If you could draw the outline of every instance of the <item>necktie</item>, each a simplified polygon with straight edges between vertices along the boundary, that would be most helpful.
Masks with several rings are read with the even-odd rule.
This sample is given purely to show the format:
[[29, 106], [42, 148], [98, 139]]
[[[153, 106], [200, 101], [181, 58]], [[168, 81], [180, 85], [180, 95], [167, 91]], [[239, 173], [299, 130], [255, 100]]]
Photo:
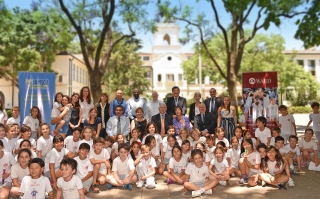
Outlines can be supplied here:
[[120, 117], [118, 117], [117, 130], [117, 134], [120, 134], [121, 132], [121, 124]]
[[165, 124], [164, 119], [164, 115], [162, 115], [161, 122], [161, 135], [164, 135], [165, 131]]
[[175, 98], [175, 104], [177, 107], [178, 103], [178, 98]]
[[215, 106], [214, 108], [215, 105], [215, 102], [213, 97], [211, 100], [211, 111], [213, 114], [214, 111]]
[[201, 116], [202, 123], [204, 123], [204, 115], [202, 113]]

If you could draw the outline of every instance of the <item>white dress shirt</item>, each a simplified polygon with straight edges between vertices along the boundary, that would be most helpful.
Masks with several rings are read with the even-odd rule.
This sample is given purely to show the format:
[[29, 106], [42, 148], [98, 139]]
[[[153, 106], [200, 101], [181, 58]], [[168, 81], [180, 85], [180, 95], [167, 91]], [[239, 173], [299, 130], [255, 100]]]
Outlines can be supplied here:
[[145, 117], [147, 112], [146, 101], [142, 98], [135, 99], [134, 97], [132, 98], [130, 98], [127, 102], [128, 117], [132, 119], [136, 116], [136, 112], [135, 112], [138, 107], [139, 107], [143, 108], [144, 114]]
[[149, 121], [151, 121], [151, 117], [159, 113], [159, 105], [162, 103], [164, 103], [160, 100], [154, 101], [152, 100], [148, 102], [147, 107], [147, 113], [146, 117], [148, 118], [145, 118]]
[[[106, 132], [109, 136], [115, 136], [117, 135], [117, 131], [118, 117], [116, 116], [112, 116], [114, 117], [110, 117], [107, 123]], [[128, 118], [122, 115], [120, 118], [121, 128], [121, 133], [125, 136], [129, 134], [130, 132], [130, 122]]]

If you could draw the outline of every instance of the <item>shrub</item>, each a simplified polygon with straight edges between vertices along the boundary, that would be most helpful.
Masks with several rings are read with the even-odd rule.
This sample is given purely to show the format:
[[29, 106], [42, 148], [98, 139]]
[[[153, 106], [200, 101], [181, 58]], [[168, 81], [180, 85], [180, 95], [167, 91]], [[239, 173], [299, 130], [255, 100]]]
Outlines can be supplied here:
[[309, 106], [292, 106], [290, 107], [289, 107], [288, 111], [290, 114], [299, 113], [308, 113], [312, 112], [312, 108]]

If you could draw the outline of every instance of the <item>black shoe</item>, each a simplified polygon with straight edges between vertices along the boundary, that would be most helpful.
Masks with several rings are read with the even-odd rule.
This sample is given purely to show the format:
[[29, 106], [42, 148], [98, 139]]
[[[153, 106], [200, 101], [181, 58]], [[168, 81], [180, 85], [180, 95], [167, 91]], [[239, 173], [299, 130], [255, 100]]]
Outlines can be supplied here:
[[278, 185], [278, 189], [283, 189], [287, 190], [286, 185], [285, 183], [279, 183]]

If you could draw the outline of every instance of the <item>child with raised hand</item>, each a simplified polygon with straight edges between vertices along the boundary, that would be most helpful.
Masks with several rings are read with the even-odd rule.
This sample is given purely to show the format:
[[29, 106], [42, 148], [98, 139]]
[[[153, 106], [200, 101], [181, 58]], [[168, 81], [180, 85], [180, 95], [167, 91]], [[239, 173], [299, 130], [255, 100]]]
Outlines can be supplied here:
[[11, 110], [12, 116], [8, 119], [6, 124], [8, 125], [11, 124], [19, 124], [20, 126], [20, 108], [17, 106], [13, 106]]
[[93, 176], [93, 166], [90, 161], [88, 157], [88, 155], [90, 151], [91, 146], [87, 143], [81, 143], [79, 147], [78, 156], [74, 158], [77, 162], [77, 170], [76, 175], [81, 179], [83, 187], [83, 191], [86, 195], [89, 191], [91, 184], [92, 186], [93, 179], [92, 174]]
[[[243, 139], [247, 139], [251, 139], [253, 144], [253, 149], [256, 150], [257, 143], [255, 138], [253, 138], [249, 130], [244, 130], [243, 133], [243, 138], [242, 140], [243, 142]], [[242, 145], [242, 142], [240, 144], [240, 149]]]
[[239, 167], [242, 175], [239, 181], [240, 184], [244, 184], [248, 179], [248, 185], [251, 186], [255, 186], [257, 183], [258, 179], [258, 175], [260, 172], [260, 168], [261, 158], [259, 152], [254, 152], [253, 148], [253, 144], [251, 139], [244, 139], [242, 143], [242, 147], [244, 150], [242, 154], [241, 153], [242, 158], [240, 158], [239, 163]]
[[79, 148], [80, 144], [84, 143], [88, 143], [90, 147], [90, 151], [94, 150], [93, 147], [93, 143], [94, 133], [92, 128], [88, 126], [87, 126], [83, 128], [80, 138], [82, 139], [79, 142], [77, 150], [75, 151], [78, 152], [78, 148]]
[[230, 175], [234, 175], [238, 177], [241, 177], [241, 173], [239, 169], [239, 162], [241, 151], [241, 150], [239, 147], [239, 142], [237, 137], [235, 136], [234, 135], [231, 139], [231, 147], [227, 152], [227, 159], [230, 169], [229, 168], [229, 173]]
[[228, 139], [227, 139], [224, 137], [225, 133], [223, 128], [221, 127], [217, 127], [215, 130], [216, 140], [215, 138], [215, 143], [218, 143], [219, 141], [223, 141], [225, 144], [228, 149], [230, 145]]
[[46, 193], [48, 193], [50, 199], [53, 199], [53, 193], [52, 188], [50, 184], [50, 182], [48, 178], [44, 176], [42, 176], [42, 171], [43, 173], [45, 164], [43, 160], [39, 158], [35, 158], [31, 160], [30, 160], [28, 164], [29, 170], [30, 172], [30, 176], [25, 176], [22, 180], [19, 192], [19, 194], [21, 197], [21, 199], [24, 199], [45, 198]]
[[51, 150], [53, 145], [53, 138], [50, 134], [50, 128], [48, 124], [46, 123], [42, 123], [40, 126], [40, 130], [42, 135], [37, 141], [37, 154], [38, 158], [42, 158], [44, 161], [46, 156]]
[[219, 182], [215, 179], [209, 179], [209, 170], [207, 165], [203, 163], [203, 153], [202, 151], [198, 149], [194, 149], [191, 153], [191, 158], [192, 156], [193, 161], [188, 164], [186, 169], [185, 171], [186, 177], [186, 181], [184, 184], [184, 189], [192, 191], [192, 197], [196, 197], [201, 195], [202, 194], [212, 195], [212, 188], [216, 186]]
[[279, 108], [278, 108], [281, 114], [280, 118], [279, 116], [279, 120], [277, 123], [281, 130], [281, 136], [285, 139], [285, 143], [289, 140], [289, 136], [291, 135], [295, 135], [297, 136], [295, 121], [293, 115], [288, 113], [287, 108], [285, 105], [280, 105]]
[[28, 163], [31, 159], [31, 152], [29, 149], [25, 148], [19, 151], [17, 157], [17, 163], [14, 164], [11, 168], [11, 173], [12, 183], [13, 185], [10, 192], [12, 196], [19, 196], [19, 192], [22, 180], [25, 176], [29, 176], [30, 172], [29, 173]]
[[276, 186], [280, 189], [287, 189], [285, 185], [286, 182], [288, 182], [289, 178], [287, 175], [282, 175], [282, 173], [284, 169], [284, 162], [282, 157], [278, 149], [277, 149], [273, 146], [269, 146], [266, 151], [265, 163], [263, 168], [264, 173], [260, 173], [259, 175], [259, 179], [260, 179], [268, 184], [275, 186]]
[[73, 129], [72, 136], [68, 136], [64, 139], [64, 143], [65, 147], [66, 148], [71, 152], [75, 153], [79, 145], [81, 133], [82, 132], [82, 128], [80, 127], [76, 127]]
[[10, 124], [5, 126], [5, 137], [2, 139], [1, 140], [3, 141], [4, 149], [7, 153], [8, 152], [12, 153], [14, 148], [15, 148], [15, 144], [18, 139], [19, 138], [15, 138], [16, 133], [16, 129], [14, 125]]
[[305, 136], [299, 141], [298, 145], [302, 154], [302, 160], [301, 167], [305, 167], [307, 165], [307, 161], [310, 160], [314, 163], [317, 168], [319, 165], [318, 152], [317, 147], [317, 143], [312, 140], [312, 137], [314, 133], [312, 129], [308, 129], [306, 130], [305, 131]]
[[141, 133], [139, 129], [138, 128], [134, 128], [133, 130], [132, 128], [131, 134], [130, 145], [135, 141], [139, 142], [140, 143], [141, 143], [141, 139], [140, 141], [139, 137]]
[[56, 191], [57, 189], [57, 180], [61, 175], [60, 167], [60, 163], [64, 157], [65, 156], [67, 156], [71, 158], [75, 157], [76, 154], [69, 151], [68, 149], [64, 148], [64, 140], [62, 136], [58, 135], [53, 138], [53, 147], [51, 151], [46, 155], [45, 162], [44, 175], [52, 180], [53, 187]]
[[11, 166], [14, 165], [15, 161], [12, 155], [12, 153], [4, 151], [4, 146], [2, 141], [0, 139], [0, 170], [2, 173], [2, 175], [0, 175], [0, 184], [1, 182], [0, 188], [0, 192], [2, 197], [5, 198], [9, 198], [9, 195], [12, 181], [11, 178]]
[[20, 147], [20, 143], [24, 140], [26, 140], [30, 141], [32, 148], [31, 150], [34, 151], [36, 151], [36, 140], [32, 138], [31, 137], [31, 131], [30, 127], [26, 126], [22, 126], [21, 129], [21, 138], [17, 140], [15, 144], [15, 148], [13, 152], [14, 154], [18, 154], [18, 153]]
[[187, 163], [189, 163], [189, 161], [191, 158], [190, 142], [189, 140], [184, 140], [181, 145], [181, 149], [182, 157], [186, 162]]
[[206, 138], [202, 136], [201, 137], [201, 132], [196, 128], [192, 128], [190, 132], [191, 136], [193, 139], [193, 141], [190, 147], [191, 149], [192, 150], [196, 148], [197, 143], [201, 141], [202, 142], [206, 142]]
[[206, 137], [206, 143], [208, 147], [208, 151], [207, 153], [209, 157], [210, 161], [214, 158], [214, 151], [216, 147], [215, 144], [215, 140], [213, 136], [209, 135], [207, 136]]
[[64, 198], [72, 198], [85, 199], [83, 188], [83, 185], [81, 179], [76, 175], [75, 175], [77, 171], [77, 166], [78, 164], [76, 160], [67, 157], [62, 160], [60, 164], [61, 176], [57, 181], [57, 185], [58, 189], [56, 194], [56, 198], [60, 199], [62, 195], [63, 197]]
[[[135, 161], [140, 155], [141, 153], [141, 142], [135, 141], [131, 144], [131, 150], [129, 156], [130, 157]], [[151, 150], [150, 153], [151, 155]]]
[[226, 186], [226, 181], [230, 179], [229, 170], [229, 165], [227, 160], [225, 159], [224, 158], [225, 152], [224, 148], [220, 147], [217, 147], [214, 152], [215, 154], [215, 158], [211, 160], [209, 168], [210, 177], [208, 178], [220, 180], [219, 181], [219, 184], [223, 186]]
[[89, 160], [93, 166], [93, 178], [92, 189], [94, 193], [98, 193], [100, 191], [96, 183], [97, 182], [102, 185], [106, 183], [106, 177], [108, 173], [111, 173], [111, 166], [109, 161], [110, 157], [110, 155], [107, 150], [103, 148], [104, 143], [104, 139], [100, 137], [98, 137], [94, 139], [94, 150], [90, 152]]
[[110, 152], [108, 153], [111, 154], [112, 148], [111, 148], [114, 142], [113, 138], [111, 136], [107, 136], [106, 135], [105, 140], [104, 148], [108, 150], [106, 151]]
[[141, 188], [144, 184], [145, 181], [145, 187], [150, 189], [155, 188], [156, 185], [154, 176], [156, 172], [155, 168], [157, 167], [156, 163], [154, 159], [150, 154], [150, 147], [147, 145], [142, 145], [141, 148], [141, 154], [134, 162], [135, 167], [136, 165], [136, 171], [138, 175], [139, 180], [137, 184], [137, 188]]
[[135, 171], [135, 168], [133, 159], [129, 157], [128, 156], [130, 149], [129, 145], [125, 143], [121, 143], [118, 148], [118, 152], [119, 156], [115, 158], [113, 162], [112, 169], [113, 173], [108, 175], [107, 178], [108, 185], [108, 189], [111, 189], [113, 185], [114, 186], [118, 186], [123, 187], [131, 191], [132, 189], [132, 183], [134, 183], [137, 181], [137, 177], [134, 175]]
[[278, 136], [280, 136], [281, 129], [278, 127], [274, 127], [271, 132], [272, 136], [270, 141], [270, 145], [273, 145], [274, 147], [275, 143], [275, 138]]
[[164, 145], [162, 150], [161, 153], [161, 162], [159, 166], [159, 174], [161, 174], [162, 175], [166, 167], [169, 163], [169, 161], [172, 156], [172, 149], [175, 144], [178, 144], [176, 139], [175, 135], [168, 135], [167, 138], [168, 142]]
[[122, 142], [123, 144], [125, 139], [123, 134], [118, 134], [117, 136], [116, 134], [115, 141], [112, 146], [111, 152], [111, 156], [112, 162], [118, 155], [118, 147]]
[[23, 126], [27, 126], [30, 127], [31, 131], [31, 138], [36, 139], [41, 136], [38, 135], [40, 135], [39, 126], [42, 122], [40, 109], [37, 106], [33, 106], [30, 111], [30, 115], [25, 117], [23, 122]]
[[188, 162], [187, 161], [186, 159], [182, 158], [182, 150], [180, 146], [178, 145], [174, 145], [172, 151], [172, 157], [171, 157], [169, 162], [168, 171], [164, 171], [163, 175], [167, 178], [167, 185], [175, 183], [181, 184], [183, 185], [186, 180], [185, 170]]
[[156, 145], [159, 151], [161, 149], [162, 145], [162, 138], [161, 136], [157, 131], [156, 125], [152, 122], [149, 122], [146, 127], [146, 132], [147, 134], [143, 137], [142, 144], [146, 144], [145, 143], [146, 136], [147, 137], [151, 135], [155, 137], [156, 141]]
[[318, 102], [314, 102], [310, 104], [313, 111], [309, 116], [309, 121], [306, 127], [306, 129], [308, 129], [310, 124], [313, 123], [313, 128], [316, 138], [318, 141], [318, 150], [320, 147], [320, 117], [319, 108], [320, 104]]
[[150, 135], [151, 136], [146, 137], [145, 142], [145, 144], [149, 146], [151, 151], [151, 155], [155, 160], [157, 164], [158, 165], [159, 165], [159, 161], [160, 151], [157, 147], [156, 145], [156, 141], [155, 137]]
[[282, 148], [284, 149], [288, 151], [289, 151], [285, 156], [286, 159], [288, 160], [290, 172], [293, 173], [295, 173], [296, 172], [293, 165], [294, 160], [298, 161], [297, 162], [297, 168], [298, 172], [301, 172], [301, 163], [300, 150], [299, 146], [297, 146], [298, 141], [298, 137], [294, 135], [290, 135], [289, 138], [289, 144], [286, 145]]
[[257, 127], [255, 131], [255, 136], [257, 139], [257, 145], [261, 143], [263, 143], [267, 145], [268, 146], [270, 146], [271, 136], [271, 132], [269, 128], [267, 126], [266, 128], [267, 120], [265, 117], [261, 116], [256, 119], [256, 123]]

